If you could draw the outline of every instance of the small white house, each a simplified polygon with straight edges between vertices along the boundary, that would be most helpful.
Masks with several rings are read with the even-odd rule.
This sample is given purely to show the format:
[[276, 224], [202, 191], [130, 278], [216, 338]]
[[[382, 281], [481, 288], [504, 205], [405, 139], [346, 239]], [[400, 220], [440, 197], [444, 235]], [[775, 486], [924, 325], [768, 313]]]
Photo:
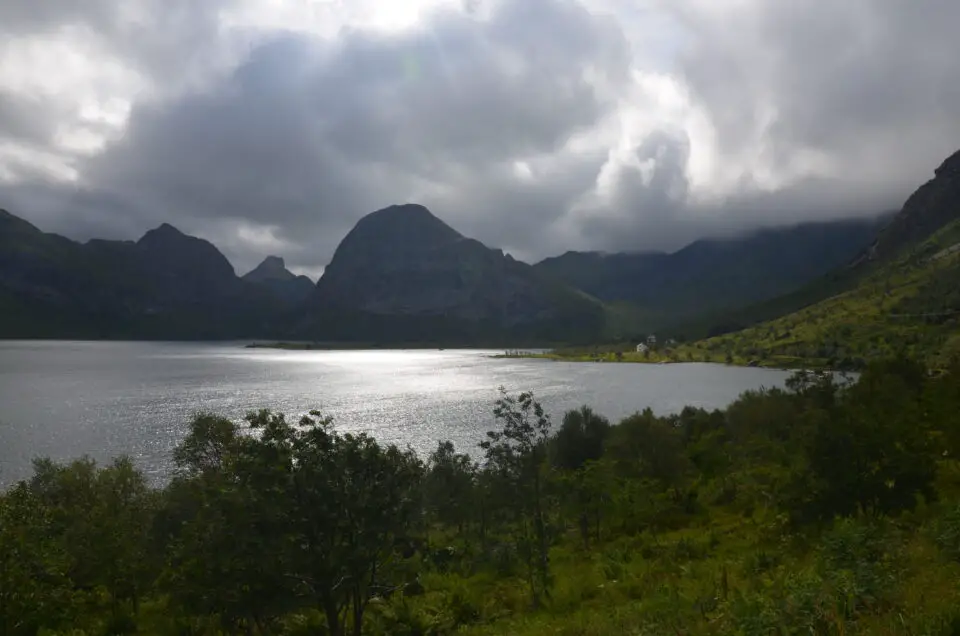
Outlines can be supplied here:
[[647, 337], [647, 345], [651, 346], [655, 346], [657, 342], [657, 339], [655, 335], [652, 334]]
[[636, 352], [639, 353], [644, 353], [648, 351], [649, 349], [647, 345], [642, 343], [636, 345]]

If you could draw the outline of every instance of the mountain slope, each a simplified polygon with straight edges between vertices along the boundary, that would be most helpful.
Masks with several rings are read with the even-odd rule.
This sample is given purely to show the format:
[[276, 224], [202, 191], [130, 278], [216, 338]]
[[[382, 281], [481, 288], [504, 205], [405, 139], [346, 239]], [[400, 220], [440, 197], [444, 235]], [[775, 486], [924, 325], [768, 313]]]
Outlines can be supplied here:
[[697, 241], [674, 253], [603, 254], [570, 252], [538, 263], [536, 268], [607, 302], [627, 302], [660, 315], [659, 323], [674, 325], [680, 320], [742, 306], [783, 294], [849, 261], [868, 245], [882, 225], [878, 219], [865, 219], [803, 224], [792, 227], [762, 230], [743, 237]]
[[[756, 326], [699, 343], [698, 347], [712, 352], [723, 351], [739, 357], [791, 364], [801, 361], [827, 365], [858, 366], [870, 358], [903, 350], [935, 361], [960, 352], [960, 186], [960, 152], [946, 161], [936, 172], [935, 178], [919, 188], [870, 247], [850, 265], [803, 291], [814, 301], [802, 308]], [[798, 302], [802, 296], [796, 295], [787, 302]]]
[[255, 268], [243, 276], [242, 280], [261, 287], [269, 291], [285, 302], [295, 305], [302, 303], [312, 296], [316, 285], [307, 277], [302, 275], [298, 276], [286, 269], [284, 259], [274, 256], [269, 256]]
[[910, 196], [901, 210], [882, 227], [873, 241], [845, 266], [839, 267], [811, 281], [791, 293], [734, 310], [701, 317], [684, 325], [682, 331], [690, 336], [698, 337], [734, 331], [788, 314], [838, 294], [854, 289], [860, 281], [917, 246], [960, 216], [960, 150], [942, 163], [935, 171], [935, 176]]
[[311, 332], [333, 334], [336, 338], [389, 340], [526, 337], [544, 340], [597, 336], [604, 325], [604, 308], [598, 301], [538, 273], [533, 267], [458, 233], [422, 206], [410, 204], [389, 207], [367, 215], [345, 236], [317, 285], [312, 315], [304, 328]]

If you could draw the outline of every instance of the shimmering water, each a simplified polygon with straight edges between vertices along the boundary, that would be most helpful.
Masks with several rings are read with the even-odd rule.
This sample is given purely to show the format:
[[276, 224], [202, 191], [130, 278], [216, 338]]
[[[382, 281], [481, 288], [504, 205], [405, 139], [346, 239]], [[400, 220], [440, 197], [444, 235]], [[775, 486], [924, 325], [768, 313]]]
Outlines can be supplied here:
[[533, 390], [557, 422], [565, 410], [585, 403], [614, 420], [649, 406], [659, 414], [679, 411], [683, 406], [724, 407], [746, 389], [783, 385], [787, 372], [698, 364], [656, 365], [568, 363], [541, 360], [493, 359], [491, 351], [388, 350], [384, 351], [289, 351], [243, 348], [242, 343], [44, 342], [0, 341], [0, 484], [29, 476], [31, 459], [39, 455], [65, 460], [86, 454], [100, 461], [128, 454], [157, 482], [170, 472], [170, 453], [184, 434], [191, 416], [202, 410], [239, 418], [251, 409], [268, 408], [292, 416], [317, 408], [334, 416], [339, 429], [371, 432], [381, 441], [411, 446], [423, 455], [440, 440], [451, 439], [463, 450], [475, 454], [477, 444], [494, 424], [492, 409], [500, 385], [512, 391]]

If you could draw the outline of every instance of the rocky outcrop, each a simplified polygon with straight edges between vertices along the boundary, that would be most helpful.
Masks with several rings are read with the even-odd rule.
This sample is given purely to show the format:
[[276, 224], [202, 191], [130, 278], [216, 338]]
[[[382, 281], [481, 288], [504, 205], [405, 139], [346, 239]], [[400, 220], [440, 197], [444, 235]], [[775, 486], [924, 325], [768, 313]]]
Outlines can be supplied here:
[[299, 276], [287, 270], [283, 259], [275, 256], [268, 256], [259, 266], [242, 277], [245, 282], [259, 286], [270, 291], [283, 301], [294, 304], [299, 304], [310, 298], [316, 286], [307, 276]]

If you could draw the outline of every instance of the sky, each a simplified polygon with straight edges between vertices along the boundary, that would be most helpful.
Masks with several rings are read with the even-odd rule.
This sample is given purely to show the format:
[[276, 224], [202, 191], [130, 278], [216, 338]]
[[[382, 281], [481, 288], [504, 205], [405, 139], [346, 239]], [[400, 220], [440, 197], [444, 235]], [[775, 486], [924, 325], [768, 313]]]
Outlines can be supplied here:
[[769, 226], [895, 210], [960, 143], [960, 46], [955, 36], [960, 10], [957, 0], [281, 0], [5, 0], [0, 5], [0, 205], [44, 229], [82, 241], [93, 237], [133, 239], [164, 221], [216, 244], [242, 275], [269, 254], [282, 256], [296, 272], [319, 276], [342, 237], [365, 214], [394, 203], [419, 202], [462, 233], [530, 261], [571, 250], [672, 250], [694, 239]]

